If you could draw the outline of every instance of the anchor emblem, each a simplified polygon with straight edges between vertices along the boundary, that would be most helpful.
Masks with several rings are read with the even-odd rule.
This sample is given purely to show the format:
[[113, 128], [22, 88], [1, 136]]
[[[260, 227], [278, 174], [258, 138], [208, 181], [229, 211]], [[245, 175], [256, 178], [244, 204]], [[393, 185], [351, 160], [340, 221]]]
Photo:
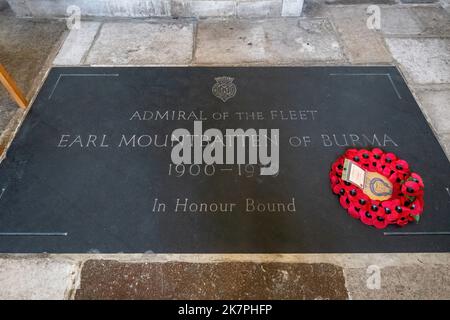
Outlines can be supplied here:
[[236, 85], [233, 82], [234, 78], [225, 76], [220, 76], [222, 77], [217, 77], [215, 78], [216, 82], [213, 86], [212, 89], [212, 93], [218, 98], [225, 102], [231, 98], [234, 97], [237, 91]]

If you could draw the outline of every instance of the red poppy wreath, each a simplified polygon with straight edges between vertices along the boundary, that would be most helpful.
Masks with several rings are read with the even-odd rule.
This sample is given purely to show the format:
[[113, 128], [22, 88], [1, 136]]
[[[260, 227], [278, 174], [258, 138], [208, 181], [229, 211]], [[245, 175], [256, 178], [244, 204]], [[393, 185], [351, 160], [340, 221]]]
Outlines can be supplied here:
[[338, 195], [340, 204], [353, 218], [361, 220], [364, 224], [373, 226], [380, 229], [393, 225], [403, 226], [412, 221], [418, 222], [424, 207], [424, 184], [422, 178], [416, 173], [410, 171], [409, 164], [392, 153], [385, 153], [381, 149], [375, 148], [370, 151], [365, 149], [349, 149], [333, 163], [330, 173], [331, 187], [334, 194]]

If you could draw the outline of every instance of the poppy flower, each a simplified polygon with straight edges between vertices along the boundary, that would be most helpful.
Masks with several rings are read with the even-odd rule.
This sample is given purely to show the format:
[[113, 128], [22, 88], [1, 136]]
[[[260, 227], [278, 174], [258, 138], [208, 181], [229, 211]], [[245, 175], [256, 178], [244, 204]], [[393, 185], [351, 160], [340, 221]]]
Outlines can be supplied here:
[[400, 201], [400, 205], [405, 207], [409, 207], [415, 199], [415, 197], [402, 197], [398, 199]]
[[334, 194], [340, 195], [341, 196], [345, 195], [345, 191], [346, 192], [341, 183], [339, 183], [335, 185], [332, 190]]
[[334, 185], [339, 184], [340, 180], [334, 173], [330, 172], [330, 180], [332, 184], [332, 186], [336, 186]]
[[409, 172], [409, 164], [405, 161], [400, 159], [391, 163], [391, 165], [390, 165], [392, 170], [397, 172], [398, 173], [405, 174]]
[[349, 200], [357, 206], [359, 207], [358, 204], [358, 199], [360, 199], [363, 194], [362, 190], [359, 188], [355, 186], [351, 185], [352, 187], [348, 192], [347, 194], [349, 198]]
[[390, 177], [396, 172], [391, 169], [390, 165], [385, 165], [385, 166], [381, 173], [383, 175], [390, 178]]
[[344, 189], [345, 189], [346, 193], [348, 193], [355, 188], [355, 186], [349, 182], [347, 181], [343, 181], [342, 179], [341, 184]]
[[416, 173], [411, 173], [411, 175], [409, 179], [419, 184], [420, 188], [422, 189], [424, 188], [424, 184], [422, 179], [421, 176]]
[[375, 169], [377, 170], [373, 170], [381, 174], [383, 174], [384, 169], [386, 168], [386, 164], [379, 162], [378, 161]]
[[369, 163], [367, 167], [366, 165], [366, 169], [369, 171], [373, 172], [377, 172], [378, 170], [377, 162], [371, 161], [373, 160], [369, 160]]
[[378, 148], [375, 148], [371, 150], [372, 155], [371, 156], [371, 157], [374, 162], [378, 162], [382, 160], [381, 159], [383, 155], [384, 154], [382, 150]]
[[411, 180], [409, 180], [402, 184], [402, 185], [401, 189], [402, 193], [406, 195], [406, 196], [413, 197], [417, 196], [422, 193], [422, 189], [420, 187], [419, 183]]
[[371, 205], [371, 199], [366, 195], [362, 192], [361, 192], [357, 198], [358, 199], [354, 199], [358, 202], [355, 202], [357, 206], [366, 211], [368, 210], [370, 205]]
[[372, 226], [374, 223], [374, 216], [368, 211], [362, 211], [361, 215], [360, 216], [361, 221], [365, 224], [368, 225]]
[[358, 150], [356, 149], [348, 149], [347, 151], [346, 149], [345, 155], [344, 153], [345, 158], [352, 160], [354, 156], [356, 156], [358, 154]]
[[340, 196], [339, 200], [341, 205], [344, 209], [348, 209], [351, 203], [350, 202], [350, 201], [347, 196], [343, 195], [344, 196]]
[[399, 204], [400, 206], [400, 201], [396, 200], [387, 200], [381, 202], [381, 207], [384, 212], [386, 220], [390, 223], [395, 223], [399, 216], [399, 214], [395, 209]]
[[407, 217], [403, 215], [400, 217], [399, 218], [396, 223], [397, 225], [402, 227], [409, 223], [409, 221]]
[[387, 164], [380, 161], [378, 161], [376, 167], [374, 171], [378, 172], [378, 173], [388, 177], [391, 173], [390, 168], [388, 172], [387, 170], [387, 175], [383, 173], [387, 166], [389, 169], [389, 165], [385, 165]]
[[376, 202], [371, 202], [371, 204], [369, 206], [369, 211], [373, 217], [374, 216], [377, 215], [380, 210], [381, 212], [381, 210], [378, 204], [374, 203]]
[[410, 209], [410, 214], [414, 216], [416, 215], [420, 215], [423, 212], [424, 202], [422, 197], [418, 197], [413, 201], [409, 207]]
[[396, 170], [391, 170], [391, 174], [387, 176], [392, 183], [402, 184], [408, 178], [408, 174], [405, 172], [400, 171]]
[[350, 204], [347, 211], [348, 211], [349, 215], [356, 219], [360, 219], [360, 215], [361, 209], [357, 207], [353, 204]]
[[335, 162], [332, 167], [332, 172], [333, 172], [340, 177], [342, 174], [344, 161], [343, 159], [339, 159], [341, 160]]
[[378, 214], [376, 214], [375, 218], [373, 221], [373, 225], [378, 229], [382, 229], [386, 227], [389, 223], [383, 211], [380, 210]]
[[393, 162], [397, 160], [397, 156], [395, 154], [391, 153], [386, 153], [381, 156], [381, 163], [390, 165]]
[[410, 211], [408, 208], [404, 208], [402, 213], [400, 214], [398, 219], [397, 221], [397, 225], [401, 226], [405, 226], [407, 224], [411, 221], [415, 219], [410, 216]]
[[365, 149], [362, 149], [358, 151], [357, 155], [360, 160], [359, 161], [360, 165], [362, 165], [364, 169], [365, 168], [368, 169], [371, 163], [371, 152]]

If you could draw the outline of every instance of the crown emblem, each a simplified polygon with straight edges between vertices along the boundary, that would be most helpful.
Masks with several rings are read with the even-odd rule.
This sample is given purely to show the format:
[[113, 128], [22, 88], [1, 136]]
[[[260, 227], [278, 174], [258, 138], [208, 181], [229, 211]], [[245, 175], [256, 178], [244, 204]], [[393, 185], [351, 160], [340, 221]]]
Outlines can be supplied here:
[[234, 78], [225, 76], [220, 76], [222, 77], [217, 77], [215, 78], [216, 82], [213, 86], [212, 89], [212, 93], [218, 98], [225, 102], [231, 98], [234, 97], [237, 91], [236, 85], [233, 82]]

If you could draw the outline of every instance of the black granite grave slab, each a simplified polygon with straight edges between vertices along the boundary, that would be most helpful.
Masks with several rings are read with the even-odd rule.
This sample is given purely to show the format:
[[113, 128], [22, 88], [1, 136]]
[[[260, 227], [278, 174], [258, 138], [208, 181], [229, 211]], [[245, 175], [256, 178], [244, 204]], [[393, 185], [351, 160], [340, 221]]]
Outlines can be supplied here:
[[[393, 67], [294, 67], [208, 68], [171, 67], [167, 68], [53, 68], [0, 167], [0, 252], [111, 253], [123, 252], [188, 253], [312, 253], [391, 252], [450, 252], [450, 167], [449, 162], [399, 72]], [[378, 230], [351, 218], [340, 206], [337, 198], [330, 190], [328, 175], [331, 163], [354, 143], [358, 147], [378, 147], [396, 153], [422, 175], [426, 185], [425, 209], [420, 223]], [[170, 138], [173, 130], [184, 127], [192, 132], [195, 118], [201, 118], [203, 129], [280, 129], [280, 168], [277, 176], [259, 175], [259, 166], [231, 165], [189, 165], [176, 167], [172, 164]], [[252, 203], [295, 203], [294, 212], [249, 212]], [[235, 204], [226, 212], [212, 212], [214, 204], [201, 213], [192, 206], [192, 212], [184, 212], [182, 205], [175, 211], [177, 202], [198, 203]], [[233, 77], [232, 85], [215, 86], [221, 76]]]

